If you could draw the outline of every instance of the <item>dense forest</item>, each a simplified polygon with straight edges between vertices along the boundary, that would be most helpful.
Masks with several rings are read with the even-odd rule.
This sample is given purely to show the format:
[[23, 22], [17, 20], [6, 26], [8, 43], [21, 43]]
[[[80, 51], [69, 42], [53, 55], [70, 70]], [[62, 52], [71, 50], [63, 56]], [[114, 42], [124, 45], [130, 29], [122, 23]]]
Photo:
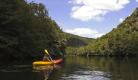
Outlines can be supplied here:
[[78, 47], [78, 48], [82, 46], [87, 46], [88, 45], [90, 41], [94, 40], [94, 38], [92, 38], [80, 37], [80, 36], [68, 33], [65, 33], [66, 38], [67, 42], [67, 47]]
[[56, 22], [49, 17], [48, 10], [45, 6], [41, 3], [38, 4], [33, 2], [29, 3], [24, 0], [0, 0], [0, 58], [35, 58], [41, 56], [42, 56], [45, 54], [44, 49], [47, 49], [51, 55], [62, 55], [65, 53], [66, 43], [66, 38], [64, 33], [57, 24]]
[[[65, 33], [66, 38], [67, 42], [67, 47], [65, 52], [66, 54], [64, 55], [76, 55], [78, 48], [79, 49], [83, 48], [83, 47], [88, 45], [93, 39], [94, 41], [94, 38], [91, 38], [81, 37], [77, 35], [74, 35], [69, 33]], [[83, 53], [83, 50], [82, 52], [78, 52], [79, 53]]]
[[[137, 48], [138, 42], [138, 6], [135, 11], [121, 23], [116, 27], [118, 28], [113, 28], [110, 32], [106, 34], [101, 37], [91, 41], [86, 47], [82, 46], [84, 47], [76, 48], [72, 49], [71, 52], [68, 53], [68, 55], [96, 55], [137, 55], [138, 53], [138, 46]], [[71, 53], [72, 52], [74, 53]]]

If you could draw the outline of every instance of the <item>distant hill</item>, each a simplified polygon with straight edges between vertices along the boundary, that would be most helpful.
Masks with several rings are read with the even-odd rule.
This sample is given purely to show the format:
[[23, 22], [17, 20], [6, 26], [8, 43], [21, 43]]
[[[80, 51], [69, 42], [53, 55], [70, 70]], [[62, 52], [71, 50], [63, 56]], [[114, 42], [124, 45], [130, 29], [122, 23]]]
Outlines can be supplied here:
[[68, 33], [65, 33], [66, 38], [67, 42], [67, 47], [79, 47], [88, 45], [89, 42], [95, 39], [93, 38], [80, 37], [80, 36]]

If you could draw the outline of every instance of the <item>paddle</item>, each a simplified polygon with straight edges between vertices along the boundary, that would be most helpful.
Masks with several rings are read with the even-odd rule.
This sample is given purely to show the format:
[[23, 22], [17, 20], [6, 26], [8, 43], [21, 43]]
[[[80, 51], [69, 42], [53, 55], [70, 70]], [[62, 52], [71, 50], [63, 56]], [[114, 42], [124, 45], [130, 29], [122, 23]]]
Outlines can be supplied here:
[[52, 59], [48, 53], [48, 52], [45, 48], [45, 51], [48, 55], [52, 61], [54, 63]]

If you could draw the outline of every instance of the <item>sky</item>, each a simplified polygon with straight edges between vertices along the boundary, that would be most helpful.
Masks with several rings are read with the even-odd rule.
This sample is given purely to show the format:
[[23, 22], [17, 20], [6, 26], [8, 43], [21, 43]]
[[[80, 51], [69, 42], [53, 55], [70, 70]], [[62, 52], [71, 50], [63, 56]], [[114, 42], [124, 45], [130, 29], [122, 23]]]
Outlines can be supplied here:
[[45, 6], [49, 11], [49, 16], [53, 19], [51, 20], [55, 20], [61, 29], [65, 32], [73, 34], [84, 37], [93, 38], [97, 39], [96, 38], [100, 37], [105, 34], [110, 32], [113, 28], [115, 28], [126, 18], [131, 15], [138, 6], [138, 0], [26, 0], [28, 3], [33, 1], [36, 3], [41, 3], [45, 5]]

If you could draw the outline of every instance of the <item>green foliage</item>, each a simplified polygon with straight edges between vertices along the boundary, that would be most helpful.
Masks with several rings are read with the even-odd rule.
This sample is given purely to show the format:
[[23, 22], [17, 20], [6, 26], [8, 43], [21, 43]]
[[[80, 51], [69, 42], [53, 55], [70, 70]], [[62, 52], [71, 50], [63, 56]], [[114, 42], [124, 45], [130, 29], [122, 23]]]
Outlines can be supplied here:
[[65, 53], [66, 45], [66, 38], [64, 33], [63, 32], [54, 20], [51, 19], [48, 15], [48, 11], [45, 6], [41, 3], [38, 4], [33, 2], [27, 4], [27, 2], [23, 0], [1, 0], [0, 3], [0, 12], [1, 10], [0, 17], [0, 57], [11, 58], [27, 58], [43, 56], [45, 53], [44, 54], [44, 49], [48, 49], [49, 53], [52, 55], [62, 55]]
[[82, 37], [68, 33], [65, 33], [65, 34], [67, 40], [67, 44], [66, 55], [86, 55], [83, 53], [87, 52], [86, 48], [83, 46], [87, 46], [90, 42], [94, 40], [93, 38], [88, 38]]
[[82, 37], [68, 33], [65, 33], [65, 34], [67, 41], [67, 47], [79, 47], [88, 45], [88, 44], [91, 40], [95, 40], [92, 38], [88, 38]]
[[132, 55], [137, 54], [138, 50], [137, 46], [136, 48], [137, 43], [136, 38], [137, 40], [136, 34], [138, 34], [137, 29], [138, 24], [136, 24], [138, 20], [137, 19], [138, 15], [137, 17], [134, 17], [134, 12], [132, 15], [127, 18], [121, 23], [120, 23], [116, 29], [114, 28], [112, 31], [105, 35], [97, 39], [92, 42], [86, 47], [88, 50], [88, 52], [87, 53], [83, 53], [85, 54], [89, 53], [93, 55], [95, 54], [98, 55]]

